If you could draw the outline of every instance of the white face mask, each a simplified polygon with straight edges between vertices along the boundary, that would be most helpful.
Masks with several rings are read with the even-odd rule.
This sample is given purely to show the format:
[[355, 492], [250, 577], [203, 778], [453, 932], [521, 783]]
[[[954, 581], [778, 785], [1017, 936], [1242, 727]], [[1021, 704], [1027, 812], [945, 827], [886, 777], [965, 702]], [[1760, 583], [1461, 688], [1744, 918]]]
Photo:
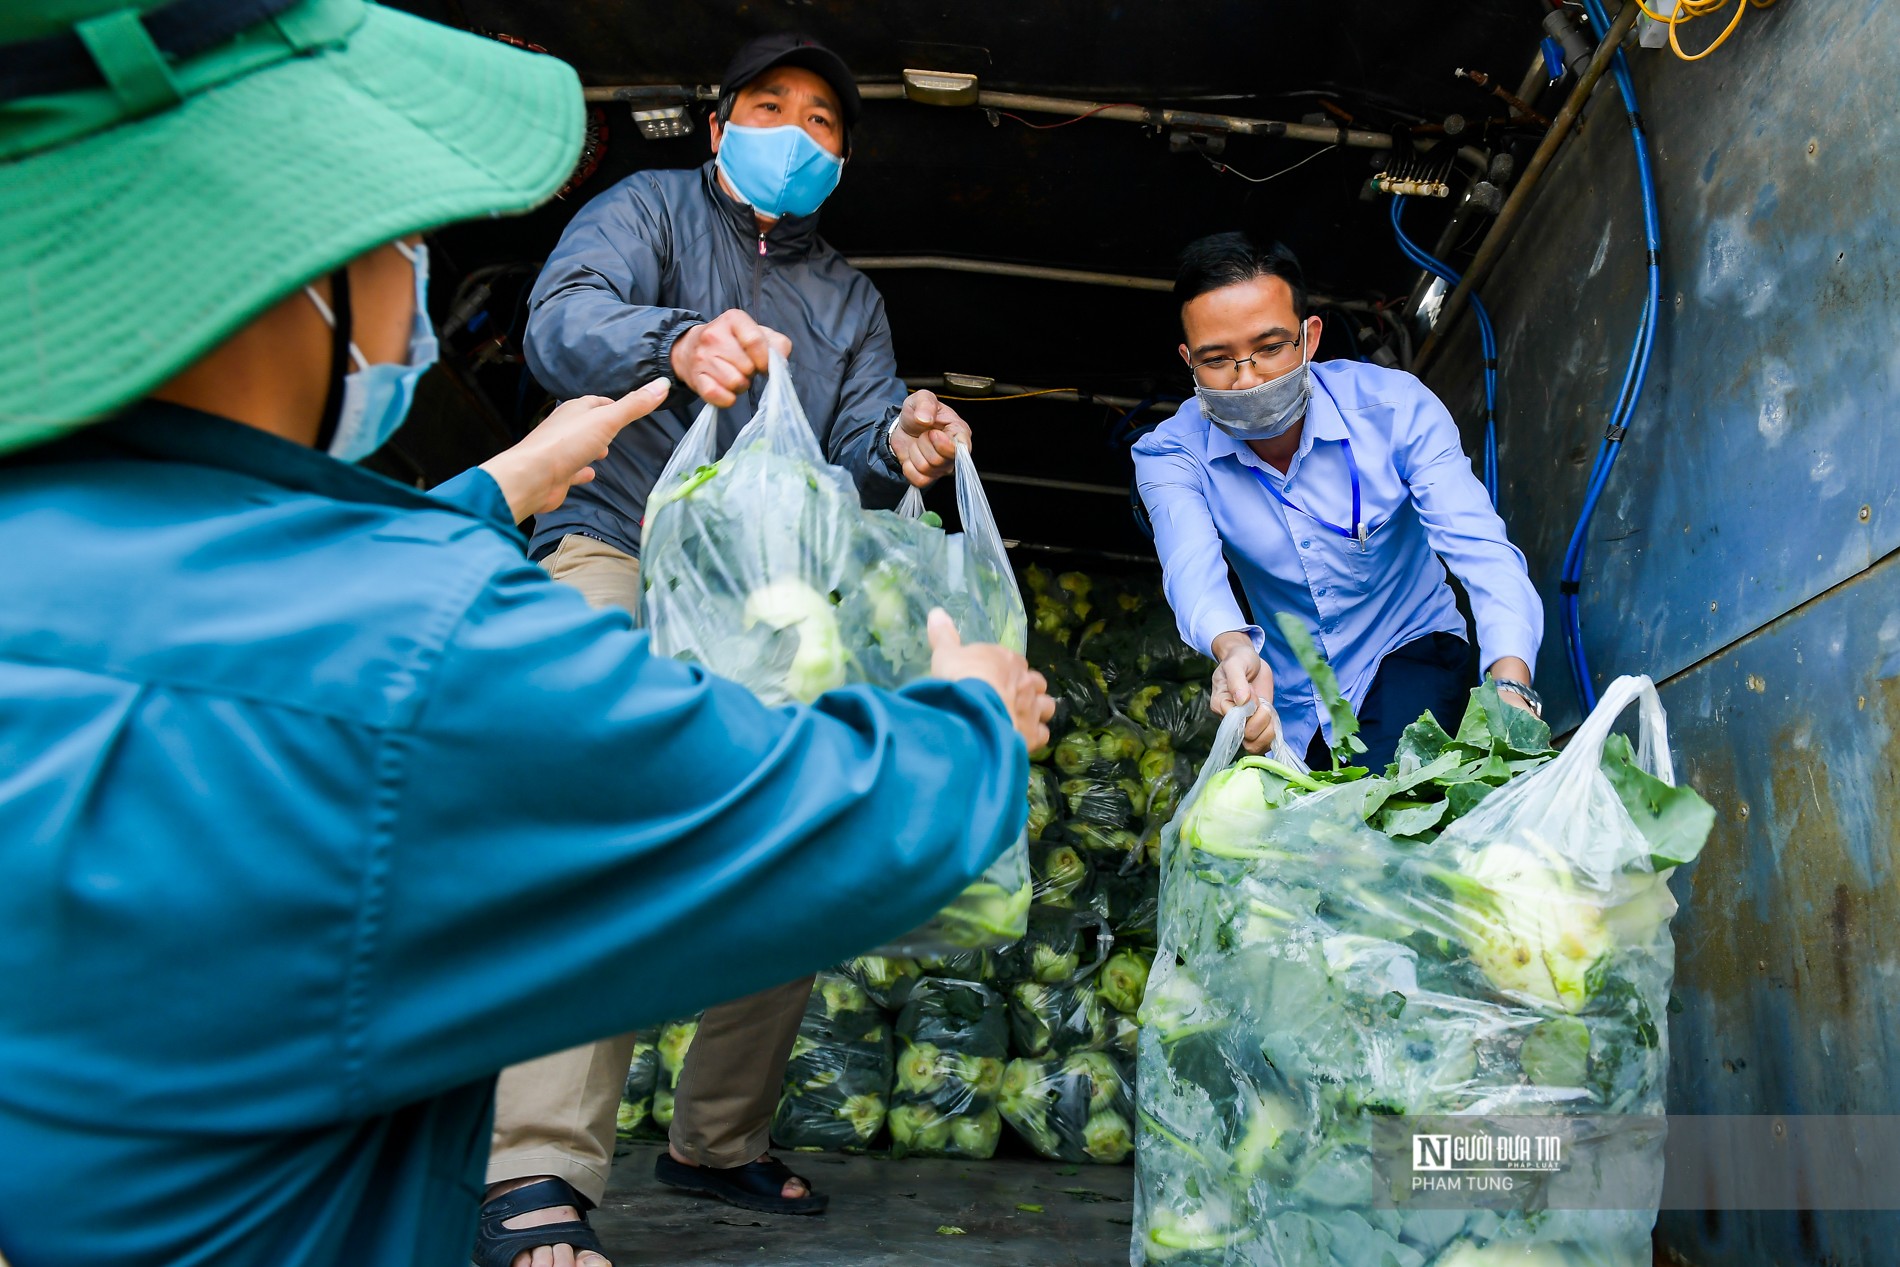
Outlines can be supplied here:
[[1195, 382], [1195, 393], [1208, 420], [1239, 440], [1267, 440], [1283, 435], [1304, 416], [1311, 394], [1310, 364], [1306, 359], [1306, 325], [1303, 321], [1301, 331], [1301, 364], [1289, 372], [1248, 389], [1226, 390], [1207, 388]]
[[[417, 382], [438, 357], [439, 347], [426, 308], [428, 261], [426, 244], [412, 249], [399, 241], [391, 244], [411, 263], [415, 276], [415, 312], [406, 362], [370, 364], [353, 340], [348, 347], [356, 368], [344, 378], [342, 404], [336, 431], [328, 449], [330, 455], [346, 462], [359, 462], [383, 446], [403, 422], [412, 403]], [[333, 312], [311, 286], [303, 290], [333, 330], [336, 324]]]

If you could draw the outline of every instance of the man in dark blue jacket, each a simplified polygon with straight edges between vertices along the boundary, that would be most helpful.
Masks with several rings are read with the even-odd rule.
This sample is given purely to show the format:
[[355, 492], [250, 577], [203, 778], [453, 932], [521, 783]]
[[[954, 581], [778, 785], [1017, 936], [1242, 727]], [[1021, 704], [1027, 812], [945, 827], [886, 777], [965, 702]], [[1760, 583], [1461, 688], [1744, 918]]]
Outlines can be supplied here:
[[[909, 486], [924, 486], [948, 471], [968, 426], [930, 392], [904, 393], [881, 298], [871, 283], [818, 236], [816, 211], [841, 175], [861, 106], [855, 82], [837, 55], [803, 37], [773, 34], [741, 48], [726, 72], [709, 130], [715, 158], [697, 170], [639, 171], [592, 200], [570, 223], [534, 287], [524, 350], [533, 373], [556, 395], [617, 395], [660, 374], [679, 383], [664, 407], [617, 437], [594, 482], [575, 490], [561, 509], [538, 520], [531, 555], [598, 605], [636, 606], [641, 525], [647, 497], [678, 442], [704, 404], [719, 406], [722, 450], [751, 417], [770, 345], [790, 353], [799, 399], [829, 460], [850, 472], [867, 506], [892, 508]], [[768, 1213], [820, 1214], [826, 1200], [767, 1154], [769, 1127], [811, 984], [809, 977], [711, 1009], [702, 1018], [678, 1087], [668, 1151], [657, 1162], [662, 1181]], [[508, 1070], [499, 1086], [490, 1197], [551, 1177], [567, 1182], [590, 1203], [602, 1198], [614, 1149], [616, 1110], [634, 1039], [628, 1034]], [[517, 1228], [541, 1219], [571, 1224], [571, 1207], [558, 1206], [509, 1221]]]

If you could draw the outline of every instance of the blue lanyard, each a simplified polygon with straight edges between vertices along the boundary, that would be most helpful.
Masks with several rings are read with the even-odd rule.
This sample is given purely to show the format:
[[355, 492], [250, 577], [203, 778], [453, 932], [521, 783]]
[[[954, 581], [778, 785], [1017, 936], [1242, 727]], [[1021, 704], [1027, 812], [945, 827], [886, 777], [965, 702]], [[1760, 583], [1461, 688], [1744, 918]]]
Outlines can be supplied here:
[[1299, 513], [1352, 542], [1362, 551], [1366, 548], [1367, 533], [1362, 516], [1360, 477], [1348, 438], [1342, 437], [1339, 441], [1349, 470], [1352, 498], [1352, 529], [1337, 525], [1298, 505], [1287, 497], [1269, 478], [1266, 473], [1255, 467], [1248, 466], [1261, 484], [1284, 506]]

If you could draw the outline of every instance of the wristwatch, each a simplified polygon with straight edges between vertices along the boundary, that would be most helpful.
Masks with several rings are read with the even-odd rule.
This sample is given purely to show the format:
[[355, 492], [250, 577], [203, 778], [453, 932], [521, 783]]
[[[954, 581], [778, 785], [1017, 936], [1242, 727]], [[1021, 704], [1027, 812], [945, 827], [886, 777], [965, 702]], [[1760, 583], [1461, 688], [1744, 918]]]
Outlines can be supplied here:
[[1541, 719], [1543, 708], [1543, 702], [1537, 692], [1529, 685], [1510, 679], [1496, 678], [1497, 688], [1502, 691], [1508, 691], [1518, 696], [1530, 705], [1532, 713]]

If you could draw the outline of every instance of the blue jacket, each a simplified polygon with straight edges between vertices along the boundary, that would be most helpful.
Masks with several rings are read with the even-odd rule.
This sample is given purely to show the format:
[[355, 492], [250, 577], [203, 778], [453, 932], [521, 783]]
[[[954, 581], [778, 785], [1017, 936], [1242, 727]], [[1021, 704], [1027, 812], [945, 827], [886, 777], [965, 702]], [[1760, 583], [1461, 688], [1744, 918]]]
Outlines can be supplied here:
[[433, 498], [239, 424], [153, 404], [0, 466], [0, 1237], [11, 1266], [463, 1267], [472, 1243], [497, 1069], [530, 1057], [761, 989], [849, 956], [926, 920], [1017, 836], [1026, 814], [1026, 756], [995, 693], [977, 684], [838, 690], [809, 708], [767, 709], [742, 689], [650, 652], [624, 612], [593, 609], [526, 561], [497, 488], [479, 471]]
[[[907, 394], [897, 367], [883, 301], [872, 283], [818, 236], [816, 216], [783, 218], [761, 236], [751, 209], [721, 190], [710, 162], [695, 170], [638, 171], [592, 199], [570, 222], [534, 285], [523, 352], [541, 385], [560, 396], [624, 394], [661, 375], [672, 377], [672, 347], [687, 330], [735, 307], [790, 338], [796, 393], [829, 461], [850, 472], [867, 507], [895, 508], [908, 486], [885, 440]], [[646, 498], [703, 402], [677, 385], [663, 408], [618, 434], [594, 481], [575, 489], [560, 510], [538, 517], [532, 553], [539, 558], [569, 533], [583, 533], [637, 555]], [[760, 388], [758, 382], [720, 417], [721, 452], [753, 414]]]

